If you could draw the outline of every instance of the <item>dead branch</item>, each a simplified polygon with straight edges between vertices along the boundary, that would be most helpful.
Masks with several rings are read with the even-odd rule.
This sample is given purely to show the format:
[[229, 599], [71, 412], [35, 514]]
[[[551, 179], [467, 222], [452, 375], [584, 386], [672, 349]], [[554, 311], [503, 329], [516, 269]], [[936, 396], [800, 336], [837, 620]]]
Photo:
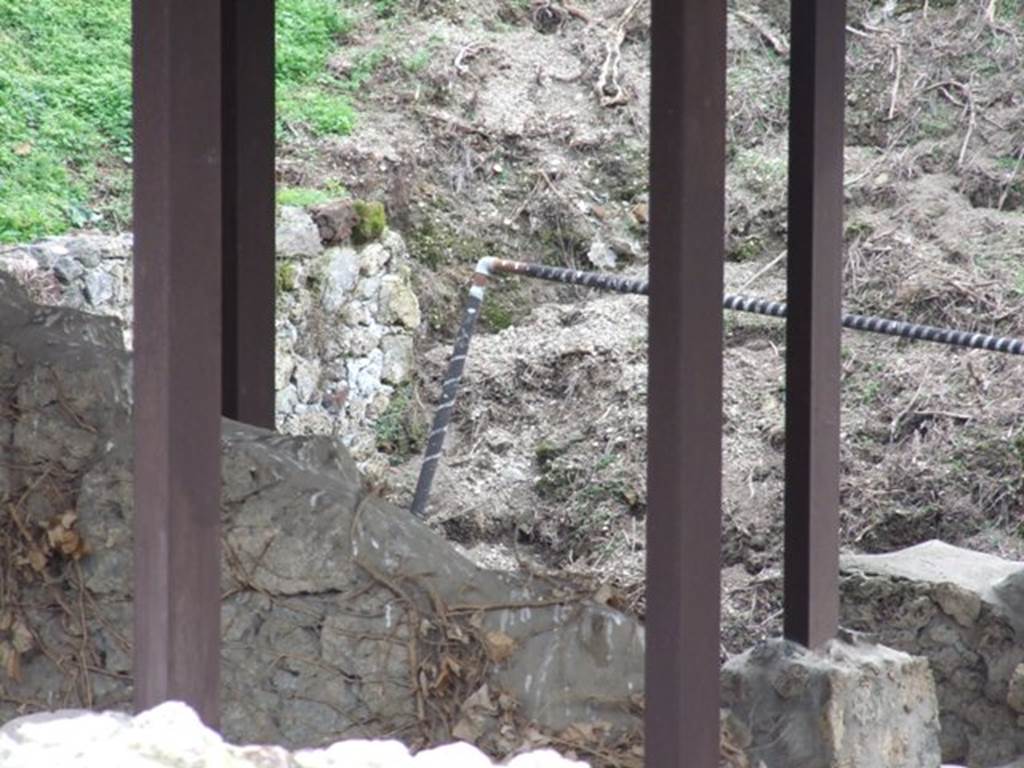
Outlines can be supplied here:
[[763, 22], [756, 17], [743, 11], [737, 10], [732, 13], [736, 18], [751, 26], [780, 57], [787, 60], [791, 51], [788, 43]]
[[898, 100], [899, 90], [902, 72], [902, 48], [898, 43], [893, 46], [893, 60], [894, 78], [891, 92], [889, 109], [887, 117], [890, 121], [894, 119]]
[[606, 54], [595, 88], [598, 97], [602, 106], [609, 107], [627, 103], [629, 98], [619, 81], [621, 58], [621, 47], [625, 39], [628, 26], [633, 17], [640, 6], [642, 0], [632, 0], [620, 16], [610, 28], [605, 45]]
[[1024, 160], [1024, 145], [1023, 143], [1016, 157], [1015, 164], [1000, 195], [997, 206], [997, 210], [1002, 210], [1005, 204], [1011, 189], [1016, 179]]
[[475, 58], [481, 53], [490, 49], [490, 46], [477, 42], [472, 42], [460, 48], [453, 61], [453, 66], [457, 74], [461, 75], [466, 74], [469, 70], [465, 63]]

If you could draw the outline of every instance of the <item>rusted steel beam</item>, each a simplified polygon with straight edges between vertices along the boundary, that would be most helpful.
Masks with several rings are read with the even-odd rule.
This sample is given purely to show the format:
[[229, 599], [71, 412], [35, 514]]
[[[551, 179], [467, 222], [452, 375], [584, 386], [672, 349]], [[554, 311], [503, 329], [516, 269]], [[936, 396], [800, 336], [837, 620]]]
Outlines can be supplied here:
[[845, 0], [792, 0], [792, 23], [788, 219], [788, 292], [786, 402], [785, 568], [784, 573], [785, 608], [784, 629], [786, 637], [813, 648], [835, 636], [838, 619], [839, 434], [841, 275], [843, 237], [843, 178], [845, 34]]
[[274, 0], [223, 0], [223, 163], [224, 167], [223, 194], [224, 237], [223, 270], [223, 413], [227, 417], [268, 428], [275, 427], [274, 367], [275, 363], [275, 91]]
[[648, 466], [645, 763], [652, 768], [717, 768], [719, 756], [719, 695], [723, 264], [725, 127], [726, 7], [725, 0], [654, 0], [652, 10], [652, 65], [650, 195], [650, 355], [648, 389]]
[[213, 0], [133, 0], [134, 140], [134, 452], [134, 688], [136, 709], [145, 709], [167, 699], [183, 700], [193, 706], [208, 725], [218, 725], [220, 685], [220, 503], [222, 164], [221, 3]]

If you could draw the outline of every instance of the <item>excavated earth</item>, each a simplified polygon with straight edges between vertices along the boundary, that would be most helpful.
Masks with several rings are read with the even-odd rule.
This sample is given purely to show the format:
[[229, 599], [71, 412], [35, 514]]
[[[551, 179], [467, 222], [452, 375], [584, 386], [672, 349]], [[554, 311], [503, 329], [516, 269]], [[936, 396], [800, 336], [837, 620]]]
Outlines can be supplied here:
[[[475, 261], [493, 255], [642, 277], [646, 272], [649, 9], [644, 1], [421, 0], [362, 5], [330, 66], [338, 73], [368, 72], [359, 93], [359, 120], [351, 136], [324, 139], [292, 126], [279, 151], [278, 181], [293, 186], [343, 186], [359, 197], [384, 201], [391, 226], [404, 236], [422, 319], [415, 338], [415, 372], [399, 411], [391, 409], [371, 482], [398, 507], [409, 507], [427, 427]], [[1024, 8], [1018, 0], [970, 3], [853, 0], [848, 10], [846, 200], [843, 262], [845, 310], [1024, 338]], [[647, 303], [642, 299], [502, 278], [488, 294], [431, 506], [430, 525], [479, 565], [542, 580], [565, 575], [600, 602], [643, 619]], [[1013, 560], [1024, 559], [1020, 521], [1024, 473], [1023, 362], [1014, 357], [846, 332], [842, 352], [841, 544], [848, 553], [885, 553], [934, 538]], [[779, 321], [730, 312], [725, 327], [723, 659], [780, 630], [785, 332]], [[785, 300], [788, 2], [738, 0], [729, 4], [727, 291]]]
[[[359, 119], [351, 136], [323, 138], [290, 125], [277, 154], [279, 184], [347, 190], [356, 197], [384, 202], [390, 227], [404, 237], [401, 268], [418, 299], [411, 356], [383, 386], [380, 403], [350, 415], [344, 427], [374, 488], [406, 508], [473, 265], [481, 256], [499, 256], [643, 277], [646, 272], [649, 4], [640, 0], [563, 3], [552, 0], [424, 0], [350, 6], [351, 28], [328, 64], [336, 75], [359, 75]], [[1024, 337], [1024, 65], [1024, 10], [1016, 0], [980, 4], [854, 1], [848, 8], [845, 188], [844, 307], [849, 311]], [[431, 506], [431, 525], [482, 565], [538, 575], [569, 574], [607, 603], [644, 616], [646, 300], [517, 279], [500, 279], [489, 290]], [[1015, 559], [1024, 548], [1019, 528], [1024, 454], [1019, 359], [848, 332], [843, 337], [842, 545], [851, 552], [880, 553], [934, 538]], [[785, 337], [780, 321], [729, 312], [725, 324], [724, 657], [779, 631]], [[737, 0], [729, 5], [726, 290], [785, 300], [788, 4], [777, 0]], [[287, 432], [337, 432], [332, 367], [294, 344], [279, 375], [279, 401], [302, 411], [278, 425]], [[291, 339], [317, 338], [322, 331], [299, 328], [308, 303], [330, 308], [294, 254], [321, 253], [315, 241], [296, 250], [294, 234], [281, 244], [279, 286], [303, 280], [303, 292], [284, 294]], [[128, 298], [86, 283], [83, 295], [101, 294], [122, 305]], [[350, 252], [328, 251], [328, 272]], [[54, 287], [42, 279], [36, 297]], [[129, 319], [130, 307], [108, 310]]]
[[[346, 184], [383, 195], [409, 242], [428, 328], [418, 342], [417, 399], [405, 422], [420, 439], [436, 398], [472, 264], [485, 254], [642, 276], [646, 273], [646, 186], [648, 11], [646, 3], [475, 2], [468, 4], [427, 3], [399, 21], [364, 19], [357, 40], [337, 57], [340, 64], [390, 44], [397, 62], [423, 48], [432, 52], [421, 70], [385, 63], [372, 81], [366, 115], [352, 137], [288, 153], [281, 161], [282, 174], [335, 174]], [[1024, 336], [1024, 65], [1024, 9], [1012, 1], [992, 5], [853, 2], [848, 12], [846, 193], [844, 309], [1003, 335]], [[538, 573], [571, 572], [611, 603], [644, 615], [646, 300], [506, 279], [489, 294], [431, 507], [432, 523], [482, 564]], [[847, 332], [843, 338], [842, 545], [848, 552], [885, 552], [934, 538], [1016, 559], [1021, 558], [1022, 364], [1016, 358]], [[779, 631], [785, 336], [779, 321], [731, 312], [725, 319], [724, 656]], [[729, 5], [727, 290], [784, 300], [788, 3], [740, 1]], [[393, 468], [378, 481], [399, 505], [409, 504], [420, 458], [392, 453]], [[390, 185], [363, 176], [382, 157], [398, 158]], [[600, 78], [617, 63], [618, 89]]]

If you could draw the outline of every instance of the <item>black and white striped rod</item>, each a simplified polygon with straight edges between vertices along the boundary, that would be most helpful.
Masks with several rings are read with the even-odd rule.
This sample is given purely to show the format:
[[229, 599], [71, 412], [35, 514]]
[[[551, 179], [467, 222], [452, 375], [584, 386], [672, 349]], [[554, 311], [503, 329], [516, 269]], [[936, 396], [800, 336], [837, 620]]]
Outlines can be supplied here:
[[471, 339], [484, 297], [487, 277], [491, 274], [489, 266], [490, 260], [485, 258], [480, 261], [475, 272], [468, 300], [442, 386], [442, 394], [427, 441], [425, 452], [411, 509], [415, 516], [425, 517], [427, 504], [436, 469], [442, 453], [445, 438], [463, 373]]
[[[478, 263], [465, 312], [443, 385], [441, 400], [429, 436], [411, 511], [419, 517], [426, 517], [426, 506], [465, 365], [470, 341], [484, 296], [487, 278], [496, 274], [511, 274], [627, 294], [648, 295], [648, 282], [619, 276], [494, 258], [484, 258]], [[1024, 356], [1024, 340], [924, 325], [872, 316], [843, 313], [841, 320], [842, 326], [850, 329], [969, 348]], [[787, 303], [731, 294], [725, 294], [722, 305], [726, 309], [782, 318], [787, 317]]]
[[[851, 329], [970, 348], [1019, 355], [1024, 355], [1024, 340], [929, 326], [877, 317], [844, 313], [841, 322], [844, 327]], [[502, 274], [516, 274], [546, 280], [623, 293], [648, 295], [648, 282], [611, 275], [506, 260], [494, 259], [490, 267], [490, 272]], [[731, 294], [726, 294], [722, 303], [725, 309], [748, 312], [782, 318], [787, 316], [787, 303]]]

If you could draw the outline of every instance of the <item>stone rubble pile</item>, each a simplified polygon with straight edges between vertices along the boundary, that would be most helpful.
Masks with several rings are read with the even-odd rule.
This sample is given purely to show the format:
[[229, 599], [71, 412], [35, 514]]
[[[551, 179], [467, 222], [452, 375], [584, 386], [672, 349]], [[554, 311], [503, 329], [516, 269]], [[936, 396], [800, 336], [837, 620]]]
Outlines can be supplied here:
[[[432, 745], [456, 738], [485, 746], [493, 755], [544, 747], [575, 727], [580, 745], [602, 740], [609, 729], [634, 734], [640, 725], [631, 700], [642, 691], [643, 630], [636, 620], [569, 588], [479, 568], [417, 518], [372, 494], [347, 449], [330, 435], [287, 436], [225, 420], [223, 427], [222, 722], [224, 736], [237, 743], [271, 743], [297, 748], [386, 733]], [[64, 308], [34, 306], [16, 282], [0, 273], [0, 437], [5, 461], [0, 462], [0, 498], [12, 499], [12, 515], [0, 515], [0, 531], [5, 549], [5, 593], [0, 615], [0, 722], [27, 712], [66, 707], [121, 711], [132, 702], [133, 505], [130, 364], [116, 320]], [[584, 733], [577, 725], [601, 723]], [[63, 597], [54, 603], [55, 584]]]
[[[194, 712], [183, 703], [169, 702], [133, 717], [117, 712], [98, 713], [76, 710], [31, 715], [14, 720], [0, 728], [0, 764], [6, 768], [41, 768], [48, 765], [63, 768], [265, 768], [492, 768], [495, 764], [480, 751], [465, 743], [454, 743], [412, 754], [400, 742], [357, 740], [339, 742], [323, 749], [306, 749], [290, 753], [280, 746], [235, 746], [223, 741], [219, 734], [205, 727]], [[586, 768], [586, 764], [561, 757], [551, 749], [517, 755], [506, 764], [508, 768]]]
[[[276, 378], [278, 429], [291, 434], [334, 434], [344, 441], [363, 470], [372, 472], [383, 459], [376, 451], [375, 424], [399, 392], [411, 382], [414, 363], [414, 340], [422, 320], [418, 299], [412, 288], [408, 252], [401, 235], [386, 229], [360, 245], [334, 237], [326, 246], [314, 217], [302, 208], [281, 207], [277, 223], [277, 355]], [[133, 239], [130, 232], [113, 236], [96, 233], [78, 233], [0, 250], [0, 271], [14, 275], [38, 301], [119, 319], [127, 348], [131, 349]]]
[[1003, 765], [1024, 755], [1024, 567], [1019, 563], [932, 540], [900, 551], [876, 555], [851, 555], [843, 558], [843, 624], [875, 641], [927, 659], [936, 683], [941, 724], [940, 741], [944, 761], [980, 768]]
[[744, 749], [754, 765], [777, 768], [936, 768], [940, 761], [936, 693], [926, 660], [846, 636], [831, 640], [813, 652], [789, 640], [770, 640], [728, 660], [722, 671], [723, 704], [744, 727], [738, 747]]

